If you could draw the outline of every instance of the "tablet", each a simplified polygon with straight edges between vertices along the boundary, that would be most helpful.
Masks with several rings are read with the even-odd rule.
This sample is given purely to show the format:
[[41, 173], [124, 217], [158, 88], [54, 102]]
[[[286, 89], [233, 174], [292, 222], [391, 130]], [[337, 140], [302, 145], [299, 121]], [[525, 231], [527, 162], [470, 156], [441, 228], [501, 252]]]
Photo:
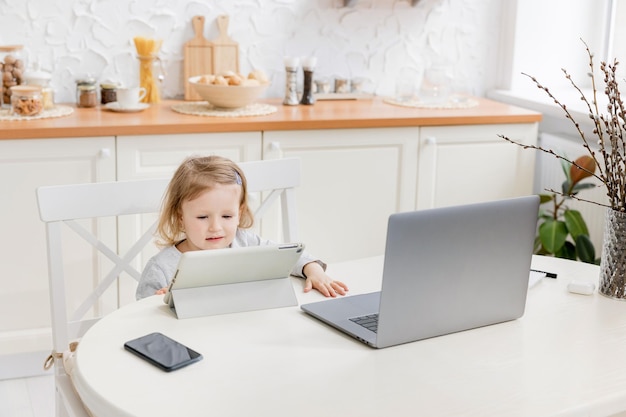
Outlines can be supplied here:
[[174, 277], [164, 298], [164, 302], [172, 306], [171, 292], [175, 290], [264, 280], [279, 279], [288, 277], [304, 250], [304, 245], [300, 243], [290, 243], [286, 244], [268, 245], [183, 252]]

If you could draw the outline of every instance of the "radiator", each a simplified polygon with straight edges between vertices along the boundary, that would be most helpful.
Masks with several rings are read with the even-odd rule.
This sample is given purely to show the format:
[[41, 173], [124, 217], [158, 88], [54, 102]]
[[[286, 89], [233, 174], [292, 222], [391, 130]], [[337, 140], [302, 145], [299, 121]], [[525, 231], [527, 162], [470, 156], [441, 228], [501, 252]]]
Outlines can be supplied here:
[[[536, 166], [536, 173], [534, 187], [536, 193], [547, 193], [546, 189], [561, 190], [561, 185], [565, 178], [559, 159], [551, 155], [538, 151]], [[588, 227], [596, 252], [596, 258], [600, 257], [602, 247], [605, 207], [590, 203], [569, 199], [565, 204], [570, 208], [580, 211]], [[570, 161], [587, 154], [581, 143], [581, 139], [545, 133], [541, 133], [539, 139], [539, 145], [546, 149], [553, 149], [557, 154], [566, 155]], [[581, 198], [606, 204], [607, 200], [605, 186], [581, 191], [578, 195]], [[583, 181], [601, 184], [596, 178], [588, 178]]]

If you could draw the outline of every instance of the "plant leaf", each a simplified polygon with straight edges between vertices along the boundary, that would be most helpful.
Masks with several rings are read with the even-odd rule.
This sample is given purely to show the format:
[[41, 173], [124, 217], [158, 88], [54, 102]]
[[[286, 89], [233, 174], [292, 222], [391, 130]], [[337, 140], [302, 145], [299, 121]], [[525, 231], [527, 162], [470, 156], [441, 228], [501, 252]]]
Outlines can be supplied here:
[[572, 260], [576, 260], [576, 248], [572, 242], [566, 241], [562, 248], [555, 254], [557, 257]]
[[545, 254], [545, 250], [544, 250], [540, 240], [539, 236], [536, 236], [534, 242], [534, 246], [533, 253], [538, 255]]
[[588, 235], [582, 234], [575, 239], [576, 245], [576, 250], [578, 258], [582, 261], [588, 263], [595, 264], [595, 249]]
[[546, 220], [553, 219], [553, 215], [551, 213], [547, 212], [541, 212], [538, 217], [540, 219]]
[[586, 189], [595, 188], [596, 186], [595, 184], [591, 183], [579, 183], [575, 185], [572, 190], [572, 194], [575, 194], [582, 190]]
[[567, 227], [565, 222], [557, 220], [547, 220], [539, 226], [539, 234], [543, 247], [549, 252], [555, 254], [564, 246], [568, 232]]
[[568, 209], [564, 211], [564, 217], [567, 229], [572, 236], [574, 240], [580, 235], [589, 235], [589, 231], [580, 211]]
[[554, 195], [552, 194], [539, 194], [540, 200], [540, 204], [543, 204], [551, 201], [554, 200]]
[[571, 187], [569, 180], [565, 180], [562, 184], [561, 187], [561, 191], [564, 196], [567, 196], [569, 193], [570, 195]]
[[572, 184], [576, 184], [583, 179], [592, 176], [596, 169], [596, 165], [595, 161], [590, 155], [584, 155], [573, 161], [579, 166], [586, 169], [587, 171], [579, 168], [575, 165], [571, 165], [570, 170], [570, 177]]

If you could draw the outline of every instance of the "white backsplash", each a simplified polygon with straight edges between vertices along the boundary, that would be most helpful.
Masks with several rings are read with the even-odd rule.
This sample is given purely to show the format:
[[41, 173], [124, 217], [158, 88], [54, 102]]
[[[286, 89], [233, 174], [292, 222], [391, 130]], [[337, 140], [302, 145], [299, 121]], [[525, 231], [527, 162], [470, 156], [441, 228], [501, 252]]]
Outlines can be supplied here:
[[254, 68], [263, 69], [273, 82], [266, 97], [282, 97], [284, 93], [283, 56], [315, 56], [319, 59], [315, 76], [366, 78], [370, 80], [368, 90], [382, 96], [394, 94], [396, 76], [404, 66], [422, 70], [431, 60], [444, 61], [452, 65], [454, 90], [480, 95], [494, 86], [500, 28], [501, 0], [420, 0], [413, 6], [410, 0], [352, 0], [347, 8], [342, 0], [29, 0], [0, 0], [0, 45], [24, 44], [30, 63], [37, 61], [45, 70], [52, 70], [57, 102], [73, 102], [75, 94], [75, 79], [90, 73], [100, 81], [112, 80], [135, 85], [138, 81], [138, 63], [132, 38], [141, 36], [164, 39], [160, 54], [166, 73], [163, 91], [166, 98], [181, 98], [183, 94], [183, 44], [194, 36], [190, 19], [197, 14], [206, 17], [204, 35], [208, 40], [218, 37], [216, 17], [224, 13], [230, 16], [229, 35], [240, 45], [240, 69], [243, 74]]

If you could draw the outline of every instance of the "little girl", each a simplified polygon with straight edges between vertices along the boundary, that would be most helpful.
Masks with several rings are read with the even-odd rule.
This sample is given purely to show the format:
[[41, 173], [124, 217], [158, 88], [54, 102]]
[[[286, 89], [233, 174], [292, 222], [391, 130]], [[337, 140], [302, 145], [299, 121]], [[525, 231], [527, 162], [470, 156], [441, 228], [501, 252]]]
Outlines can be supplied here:
[[[143, 271], [136, 293], [137, 299], [166, 292], [172, 278], [175, 274], [181, 253], [189, 251], [264, 245], [274, 244], [247, 230], [253, 223], [253, 216], [247, 201], [247, 181], [241, 169], [229, 159], [217, 156], [187, 158], [176, 171], [168, 187], [158, 225], [157, 231], [158, 239], [157, 244], [162, 247], [161, 251], [150, 259]], [[326, 264], [304, 252], [292, 271], [292, 274], [306, 279], [304, 293], [314, 288], [327, 297], [334, 297], [345, 294], [348, 289], [344, 283], [332, 279], [325, 272]]]

